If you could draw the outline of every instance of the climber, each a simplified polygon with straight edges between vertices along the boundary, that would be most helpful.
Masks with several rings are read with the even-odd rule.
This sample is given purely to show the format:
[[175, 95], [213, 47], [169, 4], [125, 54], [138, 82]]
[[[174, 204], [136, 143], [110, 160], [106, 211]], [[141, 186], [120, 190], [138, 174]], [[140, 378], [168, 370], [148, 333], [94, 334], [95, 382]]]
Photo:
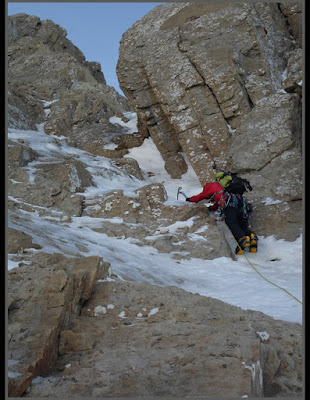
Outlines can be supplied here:
[[211, 182], [205, 184], [201, 193], [191, 197], [187, 197], [186, 201], [196, 203], [205, 199], [210, 199], [214, 205], [210, 207], [211, 212], [219, 210], [223, 214], [225, 222], [235, 238], [238, 244], [235, 251], [237, 255], [243, 254], [248, 247], [251, 253], [257, 253], [257, 235], [249, 229], [248, 223], [247, 200], [241, 194], [228, 192], [230, 191], [220, 183], [220, 177], [217, 177], [217, 181]]

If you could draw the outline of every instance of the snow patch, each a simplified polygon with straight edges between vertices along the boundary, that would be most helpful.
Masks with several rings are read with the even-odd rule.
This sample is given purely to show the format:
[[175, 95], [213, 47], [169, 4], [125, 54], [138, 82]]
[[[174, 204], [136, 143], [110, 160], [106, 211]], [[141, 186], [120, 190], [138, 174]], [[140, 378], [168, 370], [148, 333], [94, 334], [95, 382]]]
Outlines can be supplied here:
[[268, 341], [268, 340], [270, 336], [267, 332], [256, 332], [256, 334], [260, 337], [263, 342]]
[[232, 129], [230, 125], [228, 123], [227, 125], [229, 133], [235, 133], [236, 129]]
[[149, 313], [148, 312], [148, 317], [149, 317], [155, 314], [159, 311], [159, 308], [156, 307], [156, 308], [151, 309]]
[[106, 307], [98, 305], [98, 306], [95, 307], [94, 312], [94, 316], [100, 316], [107, 313], [107, 311]]
[[283, 203], [283, 201], [279, 200], [273, 200], [272, 198], [268, 197], [267, 198], [261, 201], [264, 205], [268, 206], [270, 205]]
[[8, 378], [15, 378], [22, 375], [22, 374], [18, 372], [8, 371]]
[[138, 132], [137, 125], [137, 114], [133, 112], [125, 112], [124, 115], [130, 121], [126, 122], [124, 121], [120, 118], [116, 116], [111, 117], [109, 118], [109, 122], [114, 125], [118, 125], [124, 128], [124, 133], [128, 134], [132, 134], [133, 133]]
[[81, 186], [81, 184], [76, 167], [74, 165], [70, 165], [70, 166], [71, 171], [69, 179], [70, 181], [70, 185], [69, 190], [72, 192], [76, 192]]
[[185, 221], [179, 221], [168, 226], [159, 228], [156, 232], [157, 233], [175, 233], [177, 230], [187, 228], [191, 228], [194, 224], [194, 220], [198, 218], [198, 217], [193, 216], [195, 217], [191, 217], [189, 220]]
[[127, 318], [126, 315], [125, 311], [120, 311], [122, 312], [118, 315], [119, 317], [125, 319], [123, 318]]
[[43, 386], [48, 385], [52, 382], [56, 380], [56, 377], [45, 377], [37, 376], [32, 380], [31, 384], [38, 386]]

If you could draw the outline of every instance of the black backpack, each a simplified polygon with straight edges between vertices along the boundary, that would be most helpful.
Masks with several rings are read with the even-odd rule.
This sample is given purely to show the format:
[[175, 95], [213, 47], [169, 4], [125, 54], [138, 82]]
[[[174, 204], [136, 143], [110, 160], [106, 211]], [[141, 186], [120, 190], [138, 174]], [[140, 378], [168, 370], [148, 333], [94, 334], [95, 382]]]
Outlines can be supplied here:
[[220, 183], [223, 187], [225, 191], [225, 192], [233, 194], [238, 194], [242, 196], [244, 192], [248, 191], [246, 190], [252, 191], [252, 188], [249, 181], [245, 179], [238, 176], [237, 173], [233, 173], [221, 170], [218, 170], [220, 171], [216, 173], [216, 181]]

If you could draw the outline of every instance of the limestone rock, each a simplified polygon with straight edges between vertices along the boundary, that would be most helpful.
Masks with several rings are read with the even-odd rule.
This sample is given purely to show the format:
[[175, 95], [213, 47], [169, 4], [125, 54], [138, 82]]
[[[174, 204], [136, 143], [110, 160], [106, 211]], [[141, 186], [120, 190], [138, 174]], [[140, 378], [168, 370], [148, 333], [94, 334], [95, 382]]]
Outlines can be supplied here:
[[145, 137], [139, 132], [136, 133], [123, 135], [122, 137], [116, 139], [116, 143], [118, 143], [118, 149], [120, 149], [120, 150], [124, 148], [128, 149], [141, 146], [143, 143]]
[[32, 242], [32, 237], [19, 230], [12, 228], [8, 227], [8, 245], [7, 247], [8, 253], [17, 253], [22, 252], [26, 249], [32, 248], [36, 249], [40, 249], [42, 248], [39, 244], [33, 243]]
[[[204, 4], [186, 3], [172, 3], [158, 6], [131, 27], [122, 37], [117, 70], [121, 88], [137, 111], [142, 130], [151, 136], [165, 162], [166, 169], [173, 178], [179, 178], [186, 170], [184, 154], [199, 178], [202, 185], [214, 178], [214, 166], [240, 173], [257, 184], [252, 187], [258, 192], [257, 199], [250, 195], [256, 204], [276, 193], [275, 201], [287, 201], [287, 210], [277, 215], [282, 221], [281, 228], [276, 230], [276, 237], [298, 237], [302, 223], [299, 218], [294, 226], [289, 223], [290, 213], [296, 209], [299, 215], [299, 204], [295, 203], [302, 173], [301, 151], [302, 125], [301, 115], [302, 73], [302, 7], [300, 3], [222, 3], [213, 4], [208, 2]], [[271, 164], [274, 169], [267, 182], [264, 178], [270, 170]], [[282, 170], [285, 158], [287, 176]], [[289, 157], [292, 151], [295, 157]]]
[[143, 186], [135, 192], [135, 197], [125, 196], [122, 190], [112, 191], [108, 193], [99, 200], [89, 201], [83, 211], [83, 215], [103, 219], [114, 219], [115, 222], [102, 222], [101, 226], [93, 229], [97, 232], [102, 232], [110, 236], [115, 236], [121, 238], [133, 238], [137, 240], [136, 244], [140, 246], [147, 245], [153, 246], [161, 252], [172, 253], [174, 258], [179, 259], [194, 257], [205, 259], [212, 259], [222, 256], [232, 257], [231, 250], [222, 232], [213, 218], [209, 216], [205, 206], [201, 204], [179, 206], [181, 207], [165, 205], [166, 193], [163, 184], [152, 184]]
[[10, 371], [9, 376], [9, 397], [20, 396], [25, 390], [35, 376], [47, 376], [53, 368], [58, 356], [58, 339], [60, 332], [68, 326], [71, 320], [78, 316], [82, 305], [90, 297], [94, 284], [99, 277], [107, 276], [108, 265], [98, 257], [74, 258], [68, 259], [62, 255], [58, 256], [40, 253], [30, 259], [32, 264], [15, 269], [8, 272], [8, 294], [9, 326], [8, 330], [9, 344], [8, 350]]
[[284, 90], [289, 93], [294, 92], [302, 96], [302, 87], [303, 67], [302, 69], [303, 63], [303, 56], [302, 49], [297, 49], [294, 51], [292, 51], [288, 60], [287, 75], [284, 80], [283, 83]]
[[[260, 106], [252, 110], [250, 114], [243, 118], [242, 122], [236, 131], [232, 142], [229, 155], [231, 168], [241, 171], [243, 170], [260, 171], [267, 165], [271, 163], [275, 164], [278, 157], [279, 160], [285, 151], [290, 150], [296, 146], [297, 140], [300, 144], [301, 132], [300, 127], [296, 123], [296, 117], [298, 120], [298, 97], [287, 95], [272, 95], [267, 100], [261, 101]], [[272, 179], [271, 181], [276, 188], [281, 182]], [[295, 155], [299, 163], [301, 159], [301, 153]], [[269, 184], [268, 190], [273, 190], [273, 186]], [[301, 165], [299, 164], [298, 172], [301, 174]], [[277, 172], [281, 172], [281, 168], [277, 168]], [[277, 134], [277, 130], [281, 133]]]
[[303, 9], [302, 7], [302, 3], [298, 2], [280, 2], [279, 5], [280, 9], [288, 20], [289, 27], [291, 34], [293, 38], [296, 42], [299, 47], [302, 47], [302, 35], [303, 31], [302, 22], [302, 13]]
[[90, 340], [89, 336], [89, 332], [85, 331], [83, 332], [76, 333], [71, 330], [63, 330], [60, 335], [59, 350], [59, 355], [63, 355], [67, 353], [71, 353], [73, 352], [90, 350], [93, 346], [95, 340]]
[[130, 175], [135, 177], [140, 180], [143, 180], [144, 178], [139, 166], [138, 162], [134, 159], [127, 157], [128, 158], [124, 158], [116, 159], [111, 163], [122, 169], [126, 171]]
[[122, 131], [119, 127], [110, 123], [109, 119], [116, 114], [121, 115], [121, 110], [120, 106], [112, 96], [108, 87], [92, 83], [82, 82], [74, 84], [74, 90], [61, 98], [50, 105], [47, 120], [44, 126], [46, 133], [53, 134], [57, 136], [66, 136], [70, 145], [84, 149], [90, 144], [99, 148], [110, 142], [112, 136], [119, 136]]
[[[42, 213], [44, 209], [54, 207], [59, 210], [63, 211], [68, 215], [73, 215], [78, 216], [82, 214], [84, 198], [82, 194], [88, 186], [94, 185], [91, 175], [87, 170], [85, 164], [77, 160], [60, 160], [56, 163], [45, 163], [47, 164], [36, 163], [32, 170], [33, 174], [33, 181], [31, 181], [29, 176], [23, 167], [27, 166], [33, 159], [34, 162], [38, 155], [29, 146], [13, 143], [9, 149], [9, 155], [8, 176], [9, 178], [8, 187], [10, 195], [15, 199], [19, 199], [20, 203], [17, 203], [19, 207], [29, 208], [37, 206], [41, 207]], [[31, 185], [31, 190], [27, 190], [28, 185]]]
[[[243, 397], [301, 396], [302, 358], [302, 329], [300, 325], [275, 320], [261, 313], [243, 310], [214, 299], [188, 293], [175, 287], [163, 288], [147, 284], [126, 283], [116, 280], [112, 282], [98, 282], [94, 289], [93, 296], [82, 306], [80, 317], [71, 321], [70, 328], [62, 332], [63, 349], [53, 372], [42, 386], [34, 380], [24, 397], [69, 397], [75, 395], [105, 397], [157, 397], [190, 398], [202, 396], [213, 397]], [[268, 342], [263, 342], [257, 332], [265, 331], [269, 336]], [[87, 330], [88, 340], [84, 341]]]
[[8, 149], [9, 167], [13, 169], [20, 167], [24, 167], [31, 162], [37, 159], [38, 155], [36, 151], [35, 151], [30, 147], [25, 144], [21, 143], [13, 143], [11, 140], [7, 143], [9, 144]]
[[8, 117], [9, 127], [21, 129], [36, 129], [39, 124], [43, 124], [46, 133], [68, 137], [68, 143], [77, 147], [84, 148], [90, 143], [97, 147], [104, 147], [111, 139], [105, 133], [121, 136], [122, 132], [121, 127], [111, 124], [108, 120], [114, 116], [124, 117], [123, 113], [132, 110], [126, 98], [117, 93], [114, 88], [107, 86], [99, 63], [87, 61], [81, 51], [66, 38], [67, 32], [62, 28], [49, 20], [42, 21], [37, 17], [24, 14], [17, 14], [8, 17], [8, 36], [9, 40], [8, 57], [9, 62], [8, 77], [9, 96], [8, 109], [9, 113]]

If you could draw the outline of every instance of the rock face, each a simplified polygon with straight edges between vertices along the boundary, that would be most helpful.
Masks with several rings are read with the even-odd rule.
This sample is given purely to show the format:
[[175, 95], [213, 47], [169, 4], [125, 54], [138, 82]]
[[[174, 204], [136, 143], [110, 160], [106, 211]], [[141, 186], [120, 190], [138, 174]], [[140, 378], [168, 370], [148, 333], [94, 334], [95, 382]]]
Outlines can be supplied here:
[[37, 17], [24, 14], [18, 14], [8, 17], [8, 126], [23, 129], [36, 129], [38, 124], [44, 123], [45, 132], [57, 136], [66, 136], [69, 144], [90, 151], [99, 148], [103, 151], [106, 144], [114, 140], [120, 142], [123, 130], [120, 126], [109, 122], [111, 117], [117, 116], [126, 121], [126, 115], [131, 109], [127, 99], [117, 93], [114, 88], [107, 86], [99, 63], [87, 61], [81, 51], [66, 38], [67, 32], [62, 28], [49, 20], [42, 21]]
[[[189, 293], [175, 287], [161, 287], [145, 283], [125, 282], [113, 274], [100, 245], [88, 255], [93, 234], [102, 234], [99, 240], [128, 239], [137, 246], [151, 246], [177, 260], [194, 258], [209, 259], [233, 256], [223, 233], [202, 204], [168, 205], [164, 182], [149, 183], [135, 160], [124, 156], [130, 148], [139, 147], [150, 134], [163, 156], [167, 170], [176, 179], [186, 172], [188, 159], [202, 182], [209, 177], [209, 168], [214, 164], [244, 172], [255, 188], [255, 226], [258, 234], [294, 239], [301, 231], [301, 191], [299, 187], [301, 139], [300, 135], [301, 51], [300, 7], [298, 3], [238, 5], [181, 3], [165, 5], [155, 9], [124, 35], [118, 69], [122, 87], [129, 101], [106, 85], [100, 64], [86, 61], [81, 51], [67, 39], [65, 30], [50, 21], [19, 13], [8, 18], [8, 124], [11, 129], [8, 144], [8, 254], [15, 267], [8, 271], [8, 397], [130, 397], [171, 396], [177, 398], [190, 398], [194, 396], [257, 397], [302, 396], [302, 325], [275, 320], [260, 312], [246, 311], [211, 298]], [[138, 132], [127, 134], [124, 125], [135, 107], [138, 114]], [[75, 241], [71, 237], [85, 223], [86, 241]], [[260, 202], [267, 197], [278, 200], [267, 207]], [[132, 184], [129, 191], [126, 185], [129, 180]], [[21, 138], [18, 129], [24, 130]]]
[[153, 139], [165, 162], [166, 169], [172, 177], [180, 177], [187, 169], [184, 153], [194, 169], [202, 184], [214, 178], [213, 166], [241, 173], [253, 183], [255, 194], [248, 196], [255, 202], [256, 217], [252, 227], [260, 232], [262, 228], [275, 235], [281, 234], [278, 229], [271, 231], [274, 220], [269, 214], [279, 219], [278, 208], [271, 205], [267, 214], [261, 204], [264, 199], [269, 198], [284, 204], [281, 211], [283, 237], [291, 240], [300, 235], [301, 218], [291, 223], [290, 213], [301, 214], [302, 180], [301, 137], [302, 39], [302, 3], [221, 3], [214, 4], [175, 3], [158, 6], [138, 22], [123, 35], [120, 47], [120, 55], [117, 70], [121, 88], [136, 109], [141, 124]]
[[[10, 371], [21, 374], [10, 381], [11, 396], [17, 397], [26, 390], [24, 397], [51, 397], [58, 398], [80, 396], [124, 398], [171, 396], [175, 398], [194, 398], [191, 396], [250, 397], [271, 397], [283, 392], [295, 396], [301, 394], [300, 378], [302, 373], [301, 340], [302, 333], [300, 325], [275, 320], [261, 313], [241, 310], [214, 299], [188, 293], [175, 287], [162, 288], [145, 284], [136, 284], [104, 279], [96, 283], [90, 299], [89, 292], [93, 285], [93, 279], [99, 272], [103, 278], [107, 275], [98, 258], [92, 258], [64, 260], [59, 254], [34, 260], [29, 268], [36, 268], [37, 278], [42, 281], [39, 292], [34, 282], [26, 280], [25, 269], [20, 268], [10, 274], [9, 279], [18, 281], [22, 291], [9, 293], [10, 315], [10, 359], [19, 358], [23, 352], [22, 363], [11, 363]], [[41, 311], [32, 317], [33, 323], [31, 328], [24, 319], [34, 314], [33, 302], [41, 302]], [[47, 364], [58, 349], [59, 356], [51, 375], [48, 371]], [[23, 350], [18, 345], [19, 341], [24, 342], [27, 334], [28, 340]], [[29, 330], [33, 330], [38, 334], [31, 336]], [[36, 357], [30, 350], [36, 347]], [[54, 338], [60, 333], [59, 343]]]
[[90, 296], [94, 285], [97, 280], [107, 275], [107, 269], [108, 265], [97, 257], [68, 259], [61, 254], [47, 254], [41, 253], [32, 259], [32, 263], [10, 271], [8, 278], [8, 304], [9, 318], [8, 339], [9, 365], [11, 369], [8, 393], [9, 397], [20, 397], [27, 388], [35, 376], [44, 376], [49, 373], [54, 366], [58, 356], [58, 339], [60, 332], [70, 325], [72, 320], [78, 316], [82, 305]]

